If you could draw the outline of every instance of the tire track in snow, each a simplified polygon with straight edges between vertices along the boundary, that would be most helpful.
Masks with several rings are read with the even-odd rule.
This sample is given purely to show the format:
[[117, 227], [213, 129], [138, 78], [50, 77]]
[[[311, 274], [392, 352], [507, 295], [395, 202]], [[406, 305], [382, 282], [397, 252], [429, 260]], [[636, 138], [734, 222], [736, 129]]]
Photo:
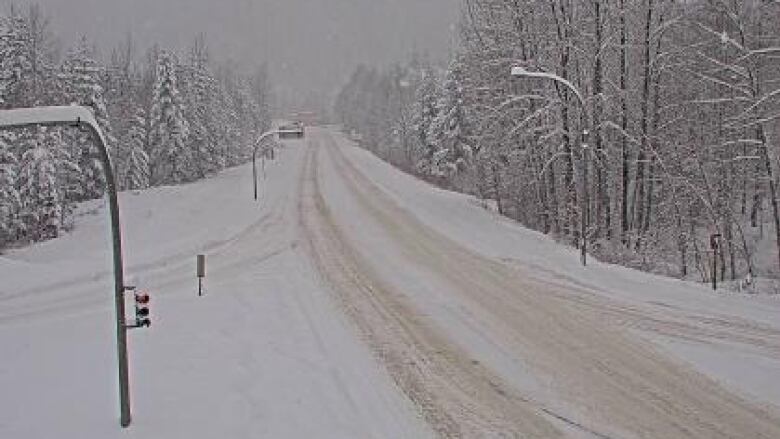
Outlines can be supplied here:
[[440, 436], [449, 438], [468, 437], [506, 437], [551, 438], [561, 437], [561, 433], [544, 414], [508, 386], [503, 381], [446, 339], [413, 310], [402, 294], [394, 290], [361, 261], [361, 256], [348, 244], [342, 231], [335, 223], [319, 188], [316, 152], [310, 150], [306, 165], [308, 170], [300, 197], [300, 223], [313, 262], [347, 314], [403, 392], [419, 409], [423, 417]]
[[[412, 263], [427, 267], [451, 285], [451, 293], [481, 317], [485, 326], [540, 376], [545, 376], [565, 402], [566, 407], [578, 409], [584, 419], [575, 423], [593, 432], [608, 427], [612, 436], [627, 435], [643, 438], [780, 438], [780, 415], [774, 407], [760, 407], [727, 391], [714, 381], [659, 353], [652, 344], [620, 332], [620, 328], [605, 321], [597, 310], [569, 300], [567, 291], [560, 286], [524, 279], [512, 268], [469, 251], [421, 222], [399, 206], [355, 167], [331, 141], [327, 150], [339, 175], [359, 201], [360, 205], [398, 244]], [[556, 416], [572, 420], [556, 409]]]
[[[663, 303], [651, 302], [629, 304], [607, 298], [597, 292], [597, 288], [539, 266], [534, 265], [533, 270], [545, 272], [560, 279], [553, 281], [539, 279], [537, 275], [510, 258], [502, 260], [518, 270], [518, 275], [526, 278], [528, 282], [535, 282], [541, 285], [553, 283], [559, 288], [550, 292], [561, 299], [570, 301], [582, 306], [590, 307], [594, 312], [600, 312], [604, 318], [619, 326], [647, 333], [654, 333], [662, 336], [693, 341], [706, 344], [727, 343], [774, 358], [780, 357], [780, 329], [732, 316], [692, 313]], [[565, 290], [565, 294], [558, 293]]]
[[[125, 279], [137, 276], [147, 279], [154, 277], [163, 279], [159, 286], [171, 286], [191, 280], [192, 260], [195, 254], [204, 253], [215, 257], [210, 260], [211, 271], [230, 268], [239, 272], [244, 268], [259, 264], [290, 249], [290, 245], [257, 254], [256, 249], [259, 242], [249, 238], [269, 236], [270, 230], [283, 224], [287, 216], [286, 209], [290, 204], [292, 194], [285, 194], [273, 203], [254, 221], [237, 232], [223, 239], [215, 240], [203, 246], [166, 255], [148, 262], [126, 266]], [[0, 303], [4, 304], [0, 311], [0, 325], [57, 314], [66, 315], [71, 312], [83, 312], [94, 307], [112, 305], [113, 285], [109, 285], [108, 281], [113, 275], [113, 271], [104, 271], [93, 274], [78, 276], [65, 280], [38, 286], [0, 297]], [[251, 256], [236, 257], [233, 253], [237, 246], [251, 246]]]

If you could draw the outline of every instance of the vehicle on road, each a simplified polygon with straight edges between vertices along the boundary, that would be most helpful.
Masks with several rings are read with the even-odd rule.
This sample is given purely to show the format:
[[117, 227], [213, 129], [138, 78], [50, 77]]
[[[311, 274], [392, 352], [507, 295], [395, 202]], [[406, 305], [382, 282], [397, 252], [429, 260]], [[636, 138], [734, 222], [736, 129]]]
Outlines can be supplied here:
[[299, 122], [292, 122], [294, 123], [287, 124], [280, 126], [278, 131], [280, 139], [301, 139], [305, 137], [305, 129], [303, 123]]

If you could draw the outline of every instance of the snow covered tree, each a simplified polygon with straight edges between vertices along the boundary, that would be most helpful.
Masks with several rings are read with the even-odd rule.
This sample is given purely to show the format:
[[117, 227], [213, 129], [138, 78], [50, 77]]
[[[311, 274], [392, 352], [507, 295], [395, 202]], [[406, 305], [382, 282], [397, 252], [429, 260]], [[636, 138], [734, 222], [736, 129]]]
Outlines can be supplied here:
[[21, 200], [17, 186], [18, 174], [18, 163], [16, 157], [9, 144], [7, 135], [0, 135], [0, 249], [5, 244], [16, 240], [17, 235], [21, 228], [19, 220], [19, 214], [21, 207]]
[[459, 60], [454, 60], [447, 72], [446, 78], [442, 86], [442, 94], [437, 107], [437, 115], [431, 123], [428, 135], [434, 152], [431, 156], [437, 157], [436, 162], [431, 164], [437, 171], [453, 175], [464, 172], [473, 156], [473, 149], [470, 128], [470, 121], [467, 115], [464, 86], [463, 67]]
[[[780, 3], [756, 0], [675, 2], [647, 0], [573, 2], [569, 0], [467, 0], [465, 6], [458, 50], [438, 91], [436, 105], [429, 105], [432, 85], [420, 80], [412, 112], [418, 149], [417, 172], [437, 176], [453, 188], [496, 199], [500, 211], [537, 230], [569, 238], [574, 245], [588, 244], [588, 249], [609, 260], [667, 273], [676, 265], [684, 277], [694, 265], [703, 278], [753, 272], [758, 248], [768, 248], [763, 229], [772, 227], [774, 240], [780, 243], [780, 199], [778, 194], [780, 119], [780, 20]], [[346, 129], [360, 132], [362, 145], [386, 159], [397, 135], [398, 104], [394, 90], [394, 70], [357, 69], [336, 99], [335, 111]], [[723, 237], [719, 274], [709, 272], [704, 239], [716, 229]], [[538, 74], [512, 78], [511, 67], [521, 67]], [[406, 68], [414, 73], [419, 67], [414, 61]]]
[[155, 83], [152, 98], [149, 155], [151, 162], [151, 170], [150, 179], [153, 184], [173, 184], [191, 181], [193, 177], [192, 167], [194, 158], [193, 153], [187, 146], [187, 140], [189, 133], [189, 126], [184, 116], [184, 104], [179, 93], [177, 73], [178, 69], [175, 57], [167, 51], [161, 51], [158, 56]]
[[0, 104], [7, 107], [22, 106], [25, 100], [23, 94], [30, 91], [24, 89], [24, 83], [32, 69], [32, 64], [27, 51], [27, 39], [29, 32], [26, 20], [22, 16], [14, 15], [7, 17], [3, 17], [0, 22]]
[[267, 65], [263, 64], [256, 71], [250, 80], [251, 96], [257, 109], [257, 114], [254, 121], [254, 128], [255, 132], [260, 133], [267, 131], [271, 128], [273, 98]]
[[417, 171], [425, 175], [432, 175], [432, 169], [433, 159], [436, 151], [430, 136], [431, 132], [431, 128], [438, 115], [439, 109], [438, 105], [439, 93], [439, 85], [435, 74], [431, 68], [426, 68], [421, 71], [421, 81], [416, 93], [416, 100], [414, 108], [413, 123], [414, 129], [417, 139], [417, 145], [418, 151], [417, 155], [419, 159], [415, 167]]
[[21, 203], [20, 215], [25, 227], [25, 236], [29, 239], [35, 241], [57, 237], [63, 225], [64, 210], [62, 192], [57, 177], [59, 163], [55, 156], [57, 145], [50, 144], [52, 137], [43, 129], [39, 129], [35, 137], [35, 144], [22, 155], [18, 180]]
[[3, 19], [0, 25], [0, 95], [1, 105], [8, 108], [27, 107], [52, 103], [55, 52], [54, 43], [48, 29], [48, 22], [39, 6], [32, 5], [25, 16], [12, 7], [8, 16]]
[[138, 111], [143, 108], [139, 93], [141, 80], [135, 64], [135, 45], [132, 37], [128, 35], [124, 41], [112, 51], [110, 62], [103, 75], [104, 96], [108, 113], [113, 136], [118, 140], [112, 148], [112, 157], [115, 170], [115, 174], [121, 188], [126, 188], [131, 151], [130, 145], [124, 140], [128, 137], [128, 132], [135, 121]]
[[[0, 14], [0, 108], [74, 104], [90, 107], [107, 138], [119, 188], [141, 189], [154, 185], [188, 182], [240, 163], [247, 158], [247, 147], [258, 133], [271, 126], [271, 92], [267, 72], [264, 66], [251, 75], [240, 74], [236, 63], [228, 62], [218, 67], [210, 64], [205, 37], [199, 36], [191, 49], [188, 62], [181, 65], [172, 53], [153, 46], [143, 62], [137, 62], [134, 42], [130, 36], [112, 52], [108, 66], [99, 60], [94, 48], [83, 38], [72, 48], [62, 55], [41, 8], [36, 6], [23, 10], [11, 6], [6, 15]], [[55, 236], [66, 222], [76, 202], [101, 196], [105, 187], [103, 170], [94, 141], [86, 131], [63, 129], [23, 129], [10, 134], [1, 133], [0, 150], [0, 249], [21, 236], [35, 241]]]
[[124, 174], [125, 178], [124, 185], [125, 188], [135, 190], [149, 188], [149, 157], [145, 150], [146, 138], [147, 138], [145, 113], [140, 108], [134, 118], [130, 121], [129, 126], [122, 140], [123, 147], [128, 151], [128, 159], [125, 164], [127, 168]]
[[189, 63], [183, 69], [182, 94], [186, 103], [184, 111], [184, 115], [190, 127], [188, 142], [188, 147], [194, 156], [193, 169], [200, 178], [221, 170], [224, 164], [220, 159], [217, 152], [218, 136], [218, 128], [215, 124], [216, 117], [215, 106], [217, 101], [218, 85], [209, 68], [209, 55], [204, 38], [201, 34], [190, 49]]
[[[82, 38], [76, 47], [69, 51], [61, 67], [58, 77], [63, 103], [80, 105], [89, 107], [92, 111], [108, 142], [107, 148], [112, 155], [116, 140], [113, 135], [105, 100], [103, 95], [104, 91], [101, 84], [104, 70], [94, 58], [94, 49], [88, 43], [86, 39]], [[77, 159], [80, 177], [80, 190], [75, 199], [77, 201], [98, 198], [103, 194], [105, 186], [105, 178], [99, 158], [98, 145], [89, 133], [72, 130], [65, 133], [65, 141], [69, 143], [71, 156]]]

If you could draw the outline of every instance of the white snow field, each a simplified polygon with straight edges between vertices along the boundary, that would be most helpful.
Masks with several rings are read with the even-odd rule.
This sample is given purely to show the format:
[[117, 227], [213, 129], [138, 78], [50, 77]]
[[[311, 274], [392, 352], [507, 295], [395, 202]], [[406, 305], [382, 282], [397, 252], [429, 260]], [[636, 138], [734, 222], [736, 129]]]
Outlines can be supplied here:
[[[420, 437], [637, 438], [780, 438], [780, 297], [717, 295], [703, 287], [593, 262], [583, 269], [575, 252], [480, 207], [476, 199], [436, 189], [396, 170], [352, 144], [334, 130], [310, 128], [305, 141], [290, 142], [266, 168], [261, 203], [252, 202], [251, 167], [243, 166], [197, 184], [121, 194], [128, 278], [152, 294], [152, 329], [130, 331], [130, 350], [134, 424], [124, 432], [118, 427], [111, 273], [106, 211], [100, 202], [85, 204], [73, 232], [60, 239], [0, 255], [0, 438], [416, 438]], [[199, 253], [208, 254], [207, 296], [198, 299], [194, 257]]]

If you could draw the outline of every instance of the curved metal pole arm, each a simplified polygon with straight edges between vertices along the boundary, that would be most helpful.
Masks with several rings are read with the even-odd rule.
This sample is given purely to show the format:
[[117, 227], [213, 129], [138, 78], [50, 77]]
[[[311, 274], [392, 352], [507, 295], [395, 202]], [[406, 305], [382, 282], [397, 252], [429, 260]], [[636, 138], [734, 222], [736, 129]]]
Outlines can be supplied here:
[[577, 87], [572, 84], [569, 80], [555, 74], [544, 72], [535, 72], [529, 71], [522, 67], [513, 67], [511, 71], [512, 76], [552, 80], [562, 84], [572, 91], [578, 99], [584, 111], [586, 109], [585, 100]]
[[257, 151], [263, 141], [272, 136], [280, 134], [278, 130], [272, 130], [262, 134], [255, 142], [253, 147], [252, 158], [253, 175], [254, 197], [255, 200], [258, 200], [258, 182], [256, 161]]
[[255, 142], [253, 148], [253, 154], [256, 154], [256, 152], [259, 147], [262, 143], [263, 141], [272, 136], [280, 134], [278, 130], [272, 130], [262, 134]]
[[127, 428], [131, 422], [131, 418], [127, 348], [127, 328], [125, 320], [125, 305], [124, 296], [125, 292], [121, 229], [116, 180], [106, 139], [90, 108], [75, 106], [62, 106], [60, 107], [42, 107], [7, 110], [0, 111], [0, 128], [21, 128], [37, 126], [61, 126], [86, 127], [95, 138], [99, 146], [99, 157], [102, 163], [106, 182], [112, 234], [116, 319], [120, 407], [120, 425]]

